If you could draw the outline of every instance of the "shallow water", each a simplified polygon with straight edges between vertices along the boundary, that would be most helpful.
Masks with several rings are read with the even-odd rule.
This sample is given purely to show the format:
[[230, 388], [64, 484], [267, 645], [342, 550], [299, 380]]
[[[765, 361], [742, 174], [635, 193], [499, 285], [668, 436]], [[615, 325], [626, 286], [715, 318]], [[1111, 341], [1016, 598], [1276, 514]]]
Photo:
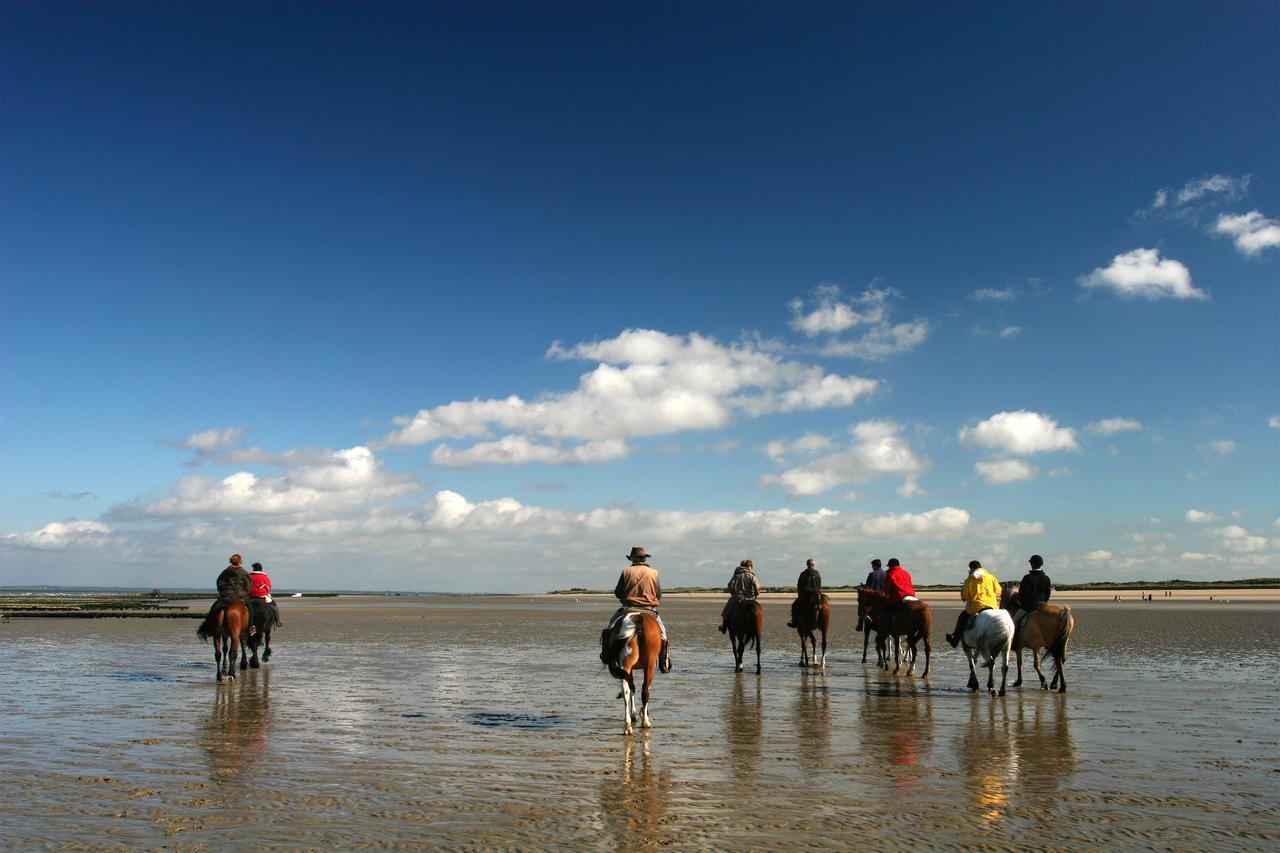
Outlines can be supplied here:
[[1155, 846], [1181, 849], [1274, 846], [1280, 839], [1280, 612], [1272, 605], [1076, 603], [1067, 695], [1048, 694], [1028, 684], [1000, 700], [967, 692], [964, 659], [941, 641], [957, 611], [936, 607], [933, 668], [927, 681], [863, 666], [852, 604], [836, 604], [826, 672], [802, 671], [784, 603], [767, 603], [763, 675], [734, 673], [727, 639], [715, 632], [720, 602], [684, 600], [664, 606], [677, 669], [654, 684], [651, 730], [625, 738], [617, 684], [597, 662], [596, 636], [613, 607], [599, 599], [394, 598], [284, 601], [271, 664], [216, 686], [211, 649], [194, 638], [195, 623], [178, 620], [15, 620], [0, 627], [5, 666], [0, 704], [0, 830], [9, 845], [243, 847], [265, 843], [309, 847], [389, 847], [756, 848], [788, 846]]

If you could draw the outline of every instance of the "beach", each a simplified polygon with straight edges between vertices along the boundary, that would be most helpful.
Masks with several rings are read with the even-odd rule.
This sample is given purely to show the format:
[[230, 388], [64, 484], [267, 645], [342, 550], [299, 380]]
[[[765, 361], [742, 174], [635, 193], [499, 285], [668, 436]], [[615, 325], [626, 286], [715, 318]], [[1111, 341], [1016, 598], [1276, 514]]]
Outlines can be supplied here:
[[796, 634], [785, 627], [788, 595], [767, 596], [763, 672], [735, 674], [727, 639], [714, 630], [723, 596], [679, 596], [663, 605], [677, 669], [653, 686], [652, 730], [625, 737], [617, 685], [596, 659], [598, 633], [614, 606], [605, 596], [456, 597], [408, 596], [282, 599], [273, 661], [227, 685], [215, 685], [212, 650], [194, 637], [194, 623], [178, 619], [15, 619], [0, 626], [8, 673], [0, 704], [6, 723], [0, 736], [0, 831], [12, 846], [246, 848], [254, 846], [627, 849], [652, 846], [734, 849], [781, 847], [1072, 847], [1253, 848], [1280, 843], [1280, 620], [1274, 591], [1212, 591], [1139, 602], [1137, 593], [1061, 594], [1078, 619], [1068, 662], [1070, 693], [1050, 694], [1028, 683], [1002, 699], [968, 692], [964, 659], [941, 640], [958, 611], [953, 595], [923, 595], [935, 608], [931, 677], [893, 676], [862, 662], [853, 602], [835, 595], [826, 671], [800, 670]]

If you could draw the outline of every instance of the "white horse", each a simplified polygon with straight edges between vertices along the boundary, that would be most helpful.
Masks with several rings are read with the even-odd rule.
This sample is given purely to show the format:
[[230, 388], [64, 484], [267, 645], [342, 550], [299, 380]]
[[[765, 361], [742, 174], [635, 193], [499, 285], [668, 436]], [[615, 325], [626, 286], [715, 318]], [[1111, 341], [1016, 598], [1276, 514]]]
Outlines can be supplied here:
[[[970, 668], [969, 690], [979, 690], [979, 682], [975, 665], [976, 656], [981, 655], [989, 672], [987, 688], [992, 696], [1005, 696], [1007, 676], [1014, 634], [1014, 623], [1009, 613], [1002, 609], [996, 608], [983, 611], [972, 618], [960, 639]], [[998, 695], [994, 688], [994, 665], [998, 656], [1002, 667], [1002, 679]]]

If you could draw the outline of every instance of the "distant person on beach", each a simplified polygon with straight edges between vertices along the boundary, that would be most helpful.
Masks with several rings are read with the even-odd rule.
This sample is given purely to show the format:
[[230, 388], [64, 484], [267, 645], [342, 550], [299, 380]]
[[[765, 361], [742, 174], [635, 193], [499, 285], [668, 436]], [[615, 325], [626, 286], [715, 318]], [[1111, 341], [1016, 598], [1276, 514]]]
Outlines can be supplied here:
[[733, 575], [727, 585], [726, 590], [731, 596], [722, 609], [722, 620], [718, 630], [722, 633], [727, 633], [729, 616], [733, 607], [742, 601], [753, 601], [759, 596], [759, 589], [756, 577], [753, 570], [753, 561], [745, 558], [735, 570]]
[[1013, 616], [1016, 624], [1020, 626], [1025, 622], [1027, 617], [1050, 599], [1052, 592], [1052, 585], [1049, 577], [1043, 571], [1043, 558], [1037, 554], [1029, 557], [1030, 571], [1023, 577], [1019, 587], [1017, 597], [1018, 606]]
[[886, 574], [882, 567], [881, 560], [877, 558], [871, 561], [871, 569], [863, 585], [872, 590], [882, 591]]
[[961, 597], [967, 604], [959, 616], [953, 633], [946, 635], [945, 639], [953, 648], [957, 646], [971, 617], [989, 609], [1000, 608], [1001, 586], [995, 576], [981, 566], [979, 561], [975, 560], [968, 563], [969, 573], [961, 592]]
[[[261, 628], [267, 624], [268, 619], [273, 626], [280, 626], [278, 606], [272, 599], [270, 594], [272, 587], [270, 579], [264, 571], [261, 563], [255, 562], [249, 575], [251, 586], [251, 611], [255, 625]], [[267, 610], [266, 614], [253, 612], [264, 606]]]
[[228, 607], [238, 601], [247, 606], [251, 595], [251, 583], [249, 575], [242, 567], [242, 556], [234, 553], [229, 559], [229, 564], [220, 574], [217, 579], [216, 584], [219, 596], [211, 607], [206, 618], [212, 617], [215, 613]]
[[892, 558], [888, 561], [884, 584], [882, 590], [886, 596], [885, 611], [890, 611], [907, 598], [916, 598], [916, 592], [910, 575], [897, 558]]
[[787, 623], [788, 627], [796, 628], [800, 608], [804, 606], [813, 606], [822, 592], [822, 582], [820, 574], [816, 569], [816, 561], [809, 558], [806, 562], [806, 567], [799, 576], [797, 582], [797, 598], [792, 605], [791, 621]]
[[669, 641], [665, 626], [657, 610], [662, 594], [658, 573], [647, 563], [651, 558], [642, 546], [634, 546], [628, 556], [631, 565], [621, 573], [614, 592], [622, 605], [613, 615], [608, 624], [609, 630], [624, 616], [628, 608], [649, 610], [655, 618], [661, 630], [662, 646], [659, 658], [659, 665], [662, 672], [669, 672], [672, 668], [669, 651]]

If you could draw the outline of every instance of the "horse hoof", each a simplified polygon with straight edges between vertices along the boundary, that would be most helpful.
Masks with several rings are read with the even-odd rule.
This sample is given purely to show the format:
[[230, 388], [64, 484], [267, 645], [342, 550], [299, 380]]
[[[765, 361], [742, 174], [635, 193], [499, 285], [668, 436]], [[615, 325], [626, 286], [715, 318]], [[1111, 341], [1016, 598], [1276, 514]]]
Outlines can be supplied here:
[[1016, 687], [1021, 687], [1023, 683], [1021, 679], [1014, 681], [1011, 686]]
[[260, 664], [258, 660], [254, 660], [249, 663], [249, 667], [255, 669], [260, 668]]
[[735, 667], [735, 673], [739, 673], [743, 671], [744, 667], [740, 665]]
[[997, 696], [1002, 697], [1006, 696], [1006, 689], [1002, 689], [998, 692]]

